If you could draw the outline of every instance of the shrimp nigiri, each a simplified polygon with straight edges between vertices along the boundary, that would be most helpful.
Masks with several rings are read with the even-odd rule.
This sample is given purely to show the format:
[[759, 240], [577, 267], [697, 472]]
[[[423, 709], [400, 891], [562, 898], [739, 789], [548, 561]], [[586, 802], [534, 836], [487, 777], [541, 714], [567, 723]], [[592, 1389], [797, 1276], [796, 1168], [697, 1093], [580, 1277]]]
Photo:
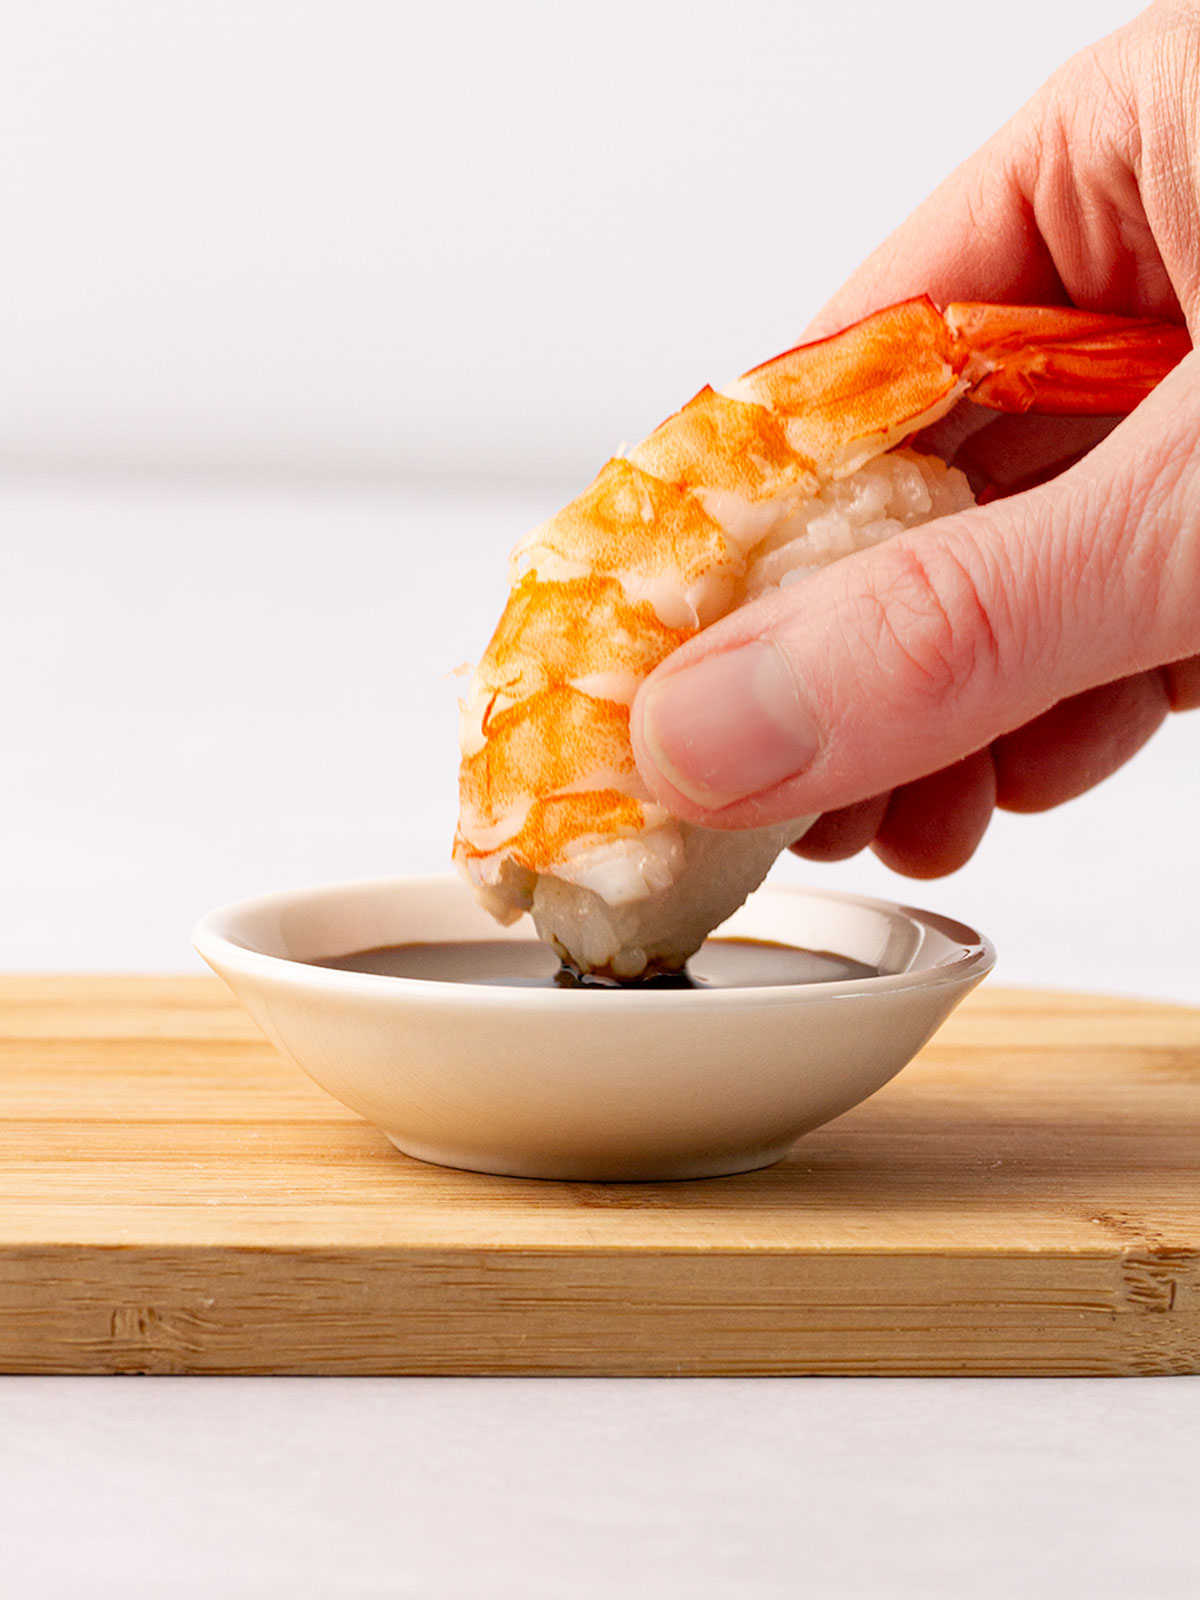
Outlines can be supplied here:
[[1108, 416], [1131, 410], [1190, 348], [1186, 330], [1164, 322], [1074, 310], [967, 303], [938, 308], [922, 297], [883, 309], [833, 337], [789, 350], [718, 391], [708, 386], [625, 456], [610, 460], [585, 492], [521, 542], [513, 553], [509, 601], [461, 705], [461, 811], [453, 855], [483, 904], [503, 923], [531, 911], [539, 935], [576, 969], [626, 979], [681, 967], [710, 931], [732, 914], [813, 818], [738, 832], [707, 829], [675, 819], [655, 801], [636, 769], [629, 738], [630, 707], [640, 682], [676, 647], [750, 599], [856, 550], [975, 503], [964, 473], [905, 444], [964, 400], [1002, 411]]

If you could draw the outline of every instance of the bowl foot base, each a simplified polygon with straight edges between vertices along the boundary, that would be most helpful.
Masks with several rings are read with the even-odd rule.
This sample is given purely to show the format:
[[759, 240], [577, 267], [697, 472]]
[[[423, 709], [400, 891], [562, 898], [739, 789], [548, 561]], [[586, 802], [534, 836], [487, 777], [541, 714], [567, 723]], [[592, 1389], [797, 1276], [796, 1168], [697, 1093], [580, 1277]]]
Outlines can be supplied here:
[[576, 1160], [565, 1159], [561, 1153], [543, 1158], [528, 1154], [520, 1156], [502, 1151], [490, 1152], [426, 1146], [385, 1130], [390, 1141], [402, 1154], [430, 1164], [490, 1175], [554, 1181], [633, 1183], [683, 1181], [731, 1176], [772, 1166], [788, 1154], [794, 1141], [765, 1149], [731, 1151], [700, 1157], [694, 1155], [651, 1159], [614, 1153], [610, 1155], [581, 1152]]

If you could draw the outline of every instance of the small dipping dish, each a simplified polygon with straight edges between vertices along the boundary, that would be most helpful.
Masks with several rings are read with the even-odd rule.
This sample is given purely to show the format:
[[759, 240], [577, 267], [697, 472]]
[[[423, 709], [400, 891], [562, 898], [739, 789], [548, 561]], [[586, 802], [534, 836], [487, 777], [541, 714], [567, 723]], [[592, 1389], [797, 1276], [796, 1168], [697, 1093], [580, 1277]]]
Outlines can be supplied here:
[[[351, 968], [396, 964], [390, 957], [346, 961], [353, 953], [485, 941], [494, 956], [501, 940], [529, 945], [534, 933], [527, 919], [506, 930], [494, 923], [455, 876], [377, 880], [270, 894], [213, 911], [194, 929], [195, 948], [226, 981], [270, 1040], [333, 1096], [381, 1128], [400, 1150], [425, 1161], [483, 1172], [544, 1179], [642, 1181], [727, 1175], [773, 1164], [804, 1133], [858, 1104], [898, 1073], [995, 962], [990, 941], [958, 921], [869, 898], [785, 887], [762, 888], [712, 937], [774, 946], [769, 965], [795, 947], [802, 980], [723, 987], [558, 987], [548, 977], [532, 984], [406, 976]], [[424, 971], [437, 968], [437, 950], [409, 952]], [[540, 970], [537, 955], [526, 948], [519, 964]], [[691, 964], [701, 978], [707, 966], [703, 950]]]

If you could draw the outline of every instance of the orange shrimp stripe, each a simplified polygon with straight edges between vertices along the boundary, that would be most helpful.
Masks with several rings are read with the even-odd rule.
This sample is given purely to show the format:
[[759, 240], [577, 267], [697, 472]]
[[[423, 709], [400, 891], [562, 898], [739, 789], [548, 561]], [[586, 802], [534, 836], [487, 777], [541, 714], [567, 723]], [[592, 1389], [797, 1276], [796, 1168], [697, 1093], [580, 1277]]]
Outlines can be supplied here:
[[857, 440], [891, 434], [908, 421], [918, 419], [953, 399], [964, 360], [948, 327], [931, 300], [923, 296], [874, 313], [852, 327], [821, 340], [794, 348], [744, 374], [742, 384], [755, 398], [789, 419], [787, 436], [825, 469], [839, 458], [844, 448]]
[[460, 796], [464, 809], [486, 824], [494, 823], [529, 797], [547, 797], [599, 774], [616, 776], [634, 771], [634, 761], [629, 741], [629, 707], [591, 697], [567, 686], [555, 686], [532, 695], [487, 720], [487, 743], [476, 753], [463, 759], [460, 774]]
[[598, 842], [639, 833], [644, 826], [644, 810], [639, 800], [615, 790], [605, 789], [574, 794], [549, 796], [534, 803], [520, 832], [510, 843], [509, 852], [518, 864], [538, 873], [564, 859], [570, 847], [595, 838]]
[[607, 462], [588, 489], [536, 531], [525, 547], [536, 571], [538, 548], [546, 549], [595, 573], [623, 575], [640, 574], [677, 580], [686, 585], [712, 571], [730, 565], [730, 554], [721, 527], [707, 515], [698, 501], [683, 488], [649, 474], [627, 459], [615, 458]]
[[656, 478], [686, 488], [698, 487], [736, 492], [753, 501], [774, 496], [793, 486], [815, 487], [817, 481], [812, 461], [796, 452], [781, 422], [764, 406], [730, 398], [707, 386], [629, 453], [631, 462]]
[[615, 671], [643, 677], [696, 630], [670, 628], [661, 622], [648, 601], [629, 603], [617, 578], [598, 575], [545, 583], [530, 573], [512, 590], [496, 631], [476, 671], [480, 686], [519, 699], [543, 689], [589, 675]]

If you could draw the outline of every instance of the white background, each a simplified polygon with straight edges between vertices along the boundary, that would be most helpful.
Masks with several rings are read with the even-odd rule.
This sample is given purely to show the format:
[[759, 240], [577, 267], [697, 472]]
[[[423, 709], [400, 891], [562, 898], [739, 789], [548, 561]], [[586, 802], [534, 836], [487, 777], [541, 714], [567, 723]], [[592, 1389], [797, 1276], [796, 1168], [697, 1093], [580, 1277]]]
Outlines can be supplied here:
[[1003, 10], [963, 0], [829, 5], [790, 0], [610, 0], [604, 6], [533, 0], [438, 5], [376, 0], [42, 0], [7, 10], [0, 62], [0, 343], [4, 364], [0, 449], [13, 467], [316, 473], [454, 482], [585, 480], [622, 438], [639, 438], [699, 387], [787, 347], [851, 268], [1070, 53], [1136, 13], [1134, 3], [1009, 0]]
[[[0, 705], [4, 811], [0, 967], [187, 968], [187, 927], [212, 903], [285, 884], [443, 867], [455, 808], [454, 665], [477, 656], [503, 601], [505, 552], [517, 536], [576, 491], [621, 440], [638, 437], [697, 388], [786, 346], [852, 266], [1071, 51], [1134, 13], [1127, 4], [992, 7], [780, 4], [478, 5], [49, 3], [12, 13], [0, 58], [0, 371], [0, 654], [9, 691]], [[934, 904], [987, 928], [1001, 947], [1001, 978], [1199, 999], [1196, 810], [1200, 763], [1193, 727], [1183, 718], [1123, 775], [1051, 818], [999, 820], [976, 861], [946, 884], [911, 886], [867, 859], [825, 870], [782, 863], [780, 874]]]
[[[854, 264], [1073, 50], [1136, 11], [1119, 3], [897, 4], [463, 4], [40, 2], [6, 7], [0, 61], [0, 969], [190, 969], [189, 923], [212, 904], [274, 886], [442, 866], [455, 811], [454, 665], [478, 654], [503, 600], [505, 552], [518, 535], [577, 490], [620, 440], [638, 437], [697, 388], [785, 347]], [[1133, 1593], [1195, 1581], [1195, 1557], [1179, 1485], [1195, 1482], [1197, 1386], [1185, 1380], [1094, 1384], [73, 1384], [0, 1380], [0, 1522], [22, 1594], [295, 1593], [766, 1595]], [[994, 934], [1006, 980], [1113, 989], [1200, 1002], [1196, 727], [1182, 717], [1119, 777], [1051, 817], [999, 819], [974, 862], [943, 884], [909, 885], [867, 859], [822, 870], [785, 862], [783, 875], [933, 904]]]

